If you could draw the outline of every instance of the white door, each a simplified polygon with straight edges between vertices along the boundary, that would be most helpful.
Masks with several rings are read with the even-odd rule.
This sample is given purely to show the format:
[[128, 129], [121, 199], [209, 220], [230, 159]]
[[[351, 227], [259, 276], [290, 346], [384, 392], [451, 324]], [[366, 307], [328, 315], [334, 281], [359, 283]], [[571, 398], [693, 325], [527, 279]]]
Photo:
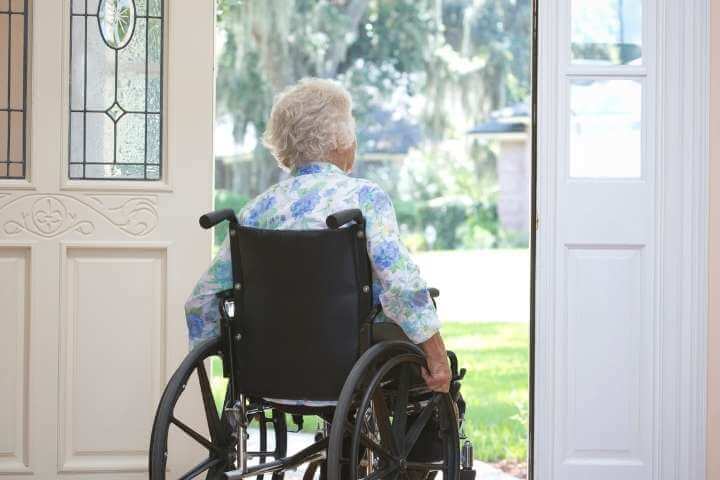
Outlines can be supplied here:
[[146, 479], [149, 434], [156, 404], [168, 377], [188, 351], [182, 304], [210, 258], [210, 235], [197, 226], [197, 216], [211, 208], [212, 172], [214, 1], [109, 0], [0, 0], [0, 153], [0, 444], [0, 477], [44, 479], [65, 478]]
[[539, 100], [537, 300], [536, 306], [535, 477], [540, 480], [600, 480], [701, 479], [704, 447], [702, 331], [704, 287], [703, 233], [704, 172], [706, 168], [706, 77], [707, 32], [704, 1], [677, 2], [660, 0], [561, 0], [539, 3]]

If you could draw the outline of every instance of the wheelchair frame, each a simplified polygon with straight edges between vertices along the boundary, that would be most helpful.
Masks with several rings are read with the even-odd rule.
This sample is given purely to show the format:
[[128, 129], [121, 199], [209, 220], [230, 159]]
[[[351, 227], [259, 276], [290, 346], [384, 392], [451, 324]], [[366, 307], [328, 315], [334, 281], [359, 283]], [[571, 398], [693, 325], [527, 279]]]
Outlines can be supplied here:
[[[181, 478], [192, 478], [208, 469], [208, 478], [240, 479], [271, 474], [273, 480], [282, 479], [285, 472], [308, 462], [310, 472], [320, 469], [322, 479], [341, 479], [343, 462], [349, 465], [349, 472], [356, 472], [358, 468], [357, 452], [365, 448], [371, 465], [373, 452], [378, 453], [387, 464], [391, 455], [380, 443], [380, 439], [390, 439], [396, 456], [395, 475], [425, 466], [433, 471], [443, 468], [453, 478], [464, 480], [474, 479], [471, 444], [466, 440], [461, 453], [459, 445], [464, 409], [459, 390], [465, 369], [458, 370], [457, 357], [449, 351], [452, 374], [450, 394], [423, 394], [417, 408], [424, 422], [419, 427], [406, 425], [410, 395], [407, 365], [426, 366], [423, 352], [406, 338], [397, 325], [389, 323], [372, 323], [380, 311], [379, 306], [372, 308], [359, 330], [360, 355], [344, 382], [336, 405], [332, 407], [292, 407], [271, 402], [261, 397], [241, 392], [238, 384], [235, 349], [243, 334], [235, 328], [236, 306], [243, 286], [233, 264], [233, 289], [220, 292], [220, 336], [203, 342], [191, 352], [170, 381], [158, 408], [152, 434], [150, 462], [150, 479], [163, 480], [167, 449], [167, 432], [169, 424], [173, 423], [212, 452], [213, 444], [175, 418], [172, 410], [194, 368], [198, 370], [208, 422], [214, 405], [209, 405], [207, 399], [208, 379], [201, 362], [216, 352], [222, 359], [223, 375], [229, 380], [221, 418], [215, 428], [222, 428], [223, 420], [233, 425], [233, 432], [211, 433], [212, 439], [234, 448], [226, 452], [226, 458], [217, 459], [208, 467], [212, 457]], [[292, 455], [286, 456], [285, 412], [321, 416], [330, 429], [317, 433], [315, 443]], [[429, 414], [444, 417], [446, 459], [442, 465], [411, 460], [413, 449], [429, 420]], [[387, 380], [391, 365], [397, 370], [401, 364], [406, 364], [398, 380], [393, 425], [389, 425], [390, 411], [383, 396], [381, 411], [376, 411], [380, 385]], [[365, 250], [364, 220], [360, 209], [339, 212], [327, 218], [327, 226], [334, 230], [354, 221], [358, 225], [357, 238]], [[210, 228], [224, 221], [230, 224], [230, 235], [234, 237], [239, 226], [234, 211], [227, 209], [204, 214], [200, 221], [202, 228]], [[347, 419], [352, 416], [353, 408], [365, 415], [368, 411], [377, 429], [377, 441], [361, 431], [366, 420], [355, 419], [355, 424], [351, 430]], [[259, 451], [249, 451], [247, 444], [249, 423], [255, 417], [262, 418], [260, 426], [261, 444]], [[272, 411], [276, 444], [275, 451], [267, 451], [267, 411]], [[240, 259], [237, 242], [230, 241], [231, 257]], [[343, 457], [347, 444], [347, 432], [352, 430], [349, 460]], [[402, 411], [402, 426], [395, 426], [397, 411]], [[261, 460], [258, 465], [248, 467], [248, 461], [254, 458]], [[429, 289], [433, 303], [439, 292], [435, 289]], [[158, 443], [164, 447], [163, 453], [153, 448]], [[368, 479], [386, 477], [369, 475]]]

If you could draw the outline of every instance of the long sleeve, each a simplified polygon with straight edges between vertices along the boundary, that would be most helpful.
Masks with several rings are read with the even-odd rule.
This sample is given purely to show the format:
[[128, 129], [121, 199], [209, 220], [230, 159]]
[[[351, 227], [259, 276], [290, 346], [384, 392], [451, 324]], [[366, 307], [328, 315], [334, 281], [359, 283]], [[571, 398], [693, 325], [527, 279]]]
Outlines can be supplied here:
[[185, 304], [185, 313], [188, 330], [190, 349], [194, 348], [200, 341], [219, 335], [219, 301], [216, 296], [217, 292], [232, 288], [232, 272], [228, 238], [226, 238], [210, 266], [197, 283]]
[[358, 191], [360, 205], [366, 218], [366, 230], [368, 242], [368, 249], [374, 274], [382, 287], [379, 299], [385, 315], [397, 323], [414, 343], [421, 343], [428, 339], [440, 329], [440, 322], [431, 299], [427, 290], [427, 286], [409, 252], [401, 241], [394, 209], [388, 195], [377, 186], [368, 184]]

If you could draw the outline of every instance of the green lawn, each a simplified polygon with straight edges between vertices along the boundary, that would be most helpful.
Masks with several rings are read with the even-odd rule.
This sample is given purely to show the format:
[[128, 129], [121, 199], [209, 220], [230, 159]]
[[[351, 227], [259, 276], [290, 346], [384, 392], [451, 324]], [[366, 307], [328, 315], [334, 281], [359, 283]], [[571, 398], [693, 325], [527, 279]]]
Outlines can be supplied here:
[[494, 461], [504, 459], [526, 460], [527, 453], [529, 382], [529, 332], [527, 324], [515, 323], [444, 323], [442, 331], [447, 347], [458, 355], [460, 365], [468, 370], [462, 386], [462, 392], [467, 404], [466, 424], [465, 431], [473, 442], [475, 458], [485, 461]]
[[[527, 455], [528, 410], [529, 388], [529, 334], [527, 324], [507, 323], [457, 323], [445, 322], [442, 331], [447, 347], [458, 355], [460, 366], [469, 370], [462, 385], [462, 392], [467, 404], [465, 433], [473, 440], [475, 459], [491, 462], [504, 459], [525, 460]], [[317, 424], [314, 418], [306, 418], [304, 430], [313, 432]], [[216, 378], [213, 382], [217, 392], [224, 391], [222, 379]], [[218, 364], [213, 370], [213, 374], [221, 374]]]

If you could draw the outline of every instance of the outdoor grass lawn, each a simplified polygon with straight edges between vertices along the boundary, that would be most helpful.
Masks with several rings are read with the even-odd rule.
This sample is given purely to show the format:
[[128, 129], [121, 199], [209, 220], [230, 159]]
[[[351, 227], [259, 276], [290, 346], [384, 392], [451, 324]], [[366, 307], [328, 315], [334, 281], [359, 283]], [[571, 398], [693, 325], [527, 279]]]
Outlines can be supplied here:
[[[490, 462], [506, 459], [525, 461], [527, 454], [529, 381], [529, 336], [528, 325], [523, 323], [460, 323], [444, 322], [442, 329], [447, 348], [457, 354], [461, 366], [469, 371], [462, 383], [462, 392], [467, 404], [465, 432], [473, 442], [475, 459]], [[314, 432], [318, 426], [314, 418], [305, 418], [304, 431]], [[219, 364], [212, 369], [215, 374], [220, 374]], [[215, 395], [219, 406], [222, 395]], [[289, 429], [295, 427], [288, 418]], [[216, 391], [224, 390], [218, 383]]]
[[504, 459], [526, 460], [527, 454], [529, 383], [529, 329], [526, 323], [445, 323], [441, 328], [447, 347], [458, 355], [460, 366], [469, 371], [462, 383], [462, 392], [467, 404], [465, 432], [473, 442], [475, 459], [493, 461]]

